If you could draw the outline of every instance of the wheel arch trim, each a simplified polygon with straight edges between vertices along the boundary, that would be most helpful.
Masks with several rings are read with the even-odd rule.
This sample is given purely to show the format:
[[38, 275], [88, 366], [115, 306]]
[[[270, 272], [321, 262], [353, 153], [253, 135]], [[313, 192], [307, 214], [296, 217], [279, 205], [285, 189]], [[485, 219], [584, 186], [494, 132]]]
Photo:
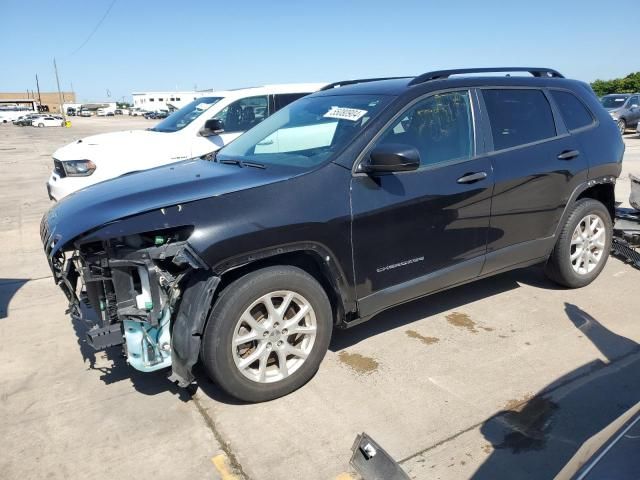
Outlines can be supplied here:
[[314, 259], [316, 264], [320, 267], [321, 273], [328, 281], [333, 291], [340, 303], [342, 310], [347, 313], [356, 311], [356, 302], [352, 286], [337, 256], [327, 247], [321, 243], [309, 241], [304, 241], [273, 246], [257, 250], [223, 260], [212, 266], [213, 273], [220, 277], [239, 268], [250, 267], [253, 263], [257, 266], [266, 261], [272, 261], [281, 256], [286, 258], [290, 254], [304, 254], [309, 255]]

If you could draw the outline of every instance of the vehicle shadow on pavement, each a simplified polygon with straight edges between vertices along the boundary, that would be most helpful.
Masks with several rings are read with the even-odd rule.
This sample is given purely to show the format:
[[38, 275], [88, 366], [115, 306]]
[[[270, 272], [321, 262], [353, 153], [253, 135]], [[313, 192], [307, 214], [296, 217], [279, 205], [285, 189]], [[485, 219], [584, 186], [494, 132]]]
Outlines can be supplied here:
[[8, 315], [9, 305], [13, 297], [22, 286], [31, 279], [22, 279], [0, 278], [0, 319], [6, 318]]
[[607, 329], [589, 314], [573, 304], [565, 303], [565, 313], [579, 331], [596, 346], [606, 360], [594, 360], [559, 378], [532, 398], [517, 402], [487, 420], [481, 427], [481, 432], [493, 447], [493, 451], [471, 478], [478, 480], [502, 478], [517, 479], [542, 479], [553, 478], [571, 458], [584, 442], [609, 424], [640, 400], [640, 344]]
[[82, 304], [82, 311], [86, 319], [72, 318], [72, 324], [78, 339], [79, 350], [84, 360], [88, 365], [88, 369], [100, 372], [100, 380], [106, 384], [111, 384], [122, 381], [129, 381], [137, 392], [147, 395], [154, 395], [169, 391], [185, 402], [190, 400], [192, 392], [188, 389], [181, 388], [168, 380], [169, 369], [165, 369], [154, 372], [144, 373], [136, 370], [128, 365], [123, 355], [121, 346], [110, 347], [103, 351], [97, 352], [87, 343], [86, 334], [92, 325], [91, 320], [92, 311]]

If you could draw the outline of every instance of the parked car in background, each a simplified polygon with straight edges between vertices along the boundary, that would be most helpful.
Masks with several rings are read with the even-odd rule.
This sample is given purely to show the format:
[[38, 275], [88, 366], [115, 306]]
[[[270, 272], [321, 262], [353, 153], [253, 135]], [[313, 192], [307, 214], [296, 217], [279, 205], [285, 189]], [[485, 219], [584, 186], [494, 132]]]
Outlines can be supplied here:
[[92, 112], [88, 110], [80, 110], [78, 114], [78, 116], [83, 117], [90, 117], [92, 116]]
[[73, 107], [68, 107], [66, 112], [67, 116], [76, 116], [76, 109]]
[[129, 111], [129, 115], [132, 116], [143, 116], [147, 113], [149, 113], [147, 111], [139, 108], [134, 108]]
[[31, 120], [32, 122], [33, 118], [41, 116], [41, 114], [35, 113], [31, 113], [21, 116], [12, 122], [14, 123], [12, 124], [19, 126], [24, 126], [31, 125]]
[[[593, 282], [605, 266], [612, 243], [612, 218], [615, 207], [614, 186], [622, 168], [624, 141], [587, 83], [566, 79], [555, 70], [534, 68], [486, 68], [428, 72], [417, 77], [339, 82], [290, 104], [217, 152], [211, 159], [186, 161], [126, 176], [82, 190], [54, 206], [42, 219], [41, 238], [56, 283], [64, 290], [72, 312], [91, 304], [98, 324], [89, 333], [89, 343], [98, 349], [124, 342], [129, 365], [144, 372], [172, 366], [171, 380], [187, 387], [194, 379], [192, 368], [200, 359], [214, 382], [231, 395], [245, 401], [265, 401], [290, 393], [312, 378], [326, 353], [333, 329], [354, 326], [394, 306], [465, 283], [534, 264], [543, 264], [548, 277], [564, 287], [577, 288]], [[207, 97], [157, 125], [166, 130], [188, 120], [201, 103], [207, 106], [205, 128], [228, 126], [237, 97], [216, 108], [225, 98]], [[529, 71], [533, 76], [495, 76], [495, 72]], [[244, 99], [253, 113], [260, 104], [251, 93]], [[75, 159], [90, 158], [90, 149], [76, 152]]]
[[114, 114], [115, 108], [109, 107], [105, 107], [107, 108], [99, 108], [96, 113], [97, 116], [113, 116]]
[[636, 128], [640, 120], [640, 94], [610, 94], [602, 97], [601, 102], [603, 106], [609, 113], [616, 123], [621, 134], [623, 134], [627, 128]]
[[35, 127], [57, 127], [64, 126], [64, 122], [61, 117], [47, 116], [39, 116], [41, 117], [36, 117], [32, 119], [31, 125]]
[[114, 112], [115, 115], [123, 115], [123, 113], [124, 113], [122, 109], [116, 109]]
[[[74, 142], [59, 149], [53, 154], [54, 168], [47, 184], [50, 197], [56, 201], [75, 191], [93, 184], [129, 173], [208, 154], [220, 148], [289, 103], [321, 88], [323, 84], [296, 84], [292, 85], [278, 85], [216, 92], [210, 96], [198, 98], [147, 130], [134, 130], [96, 135]], [[81, 163], [87, 168], [77, 169]]]

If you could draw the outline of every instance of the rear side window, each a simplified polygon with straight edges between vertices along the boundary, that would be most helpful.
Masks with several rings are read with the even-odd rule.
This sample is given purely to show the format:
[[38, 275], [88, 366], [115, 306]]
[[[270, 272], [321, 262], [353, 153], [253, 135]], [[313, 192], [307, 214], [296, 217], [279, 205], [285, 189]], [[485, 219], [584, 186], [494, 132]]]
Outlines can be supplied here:
[[593, 117], [586, 107], [574, 94], [564, 91], [552, 90], [551, 93], [554, 100], [558, 106], [567, 128], [571, 131], [593, 124]]
[[546, 97], [542, 91], [534, 89], [486, 89], [482, 92], [491, 125], [494, 146], [494, 150], [500, 150], [530, 143], [554, 137], [556, 132], [552, 111]]
[[309, 94], [307, 93], [294, 93], [290, 94], [275, 94], [275, 111], [279, 110], [290, 103]]

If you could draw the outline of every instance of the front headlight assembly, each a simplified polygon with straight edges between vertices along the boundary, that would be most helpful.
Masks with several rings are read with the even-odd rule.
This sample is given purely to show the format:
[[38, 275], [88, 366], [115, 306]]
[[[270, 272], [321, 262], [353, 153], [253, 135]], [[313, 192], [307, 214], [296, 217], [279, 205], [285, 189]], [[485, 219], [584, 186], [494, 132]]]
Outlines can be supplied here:
[[71, 177], [88, 176], [92, 174], [95, 171], [96, 167], [95, 163], [90, 160], [84, 159], [86, 160], [76, 160], [64, 161], [62, 162], [64, 170], [67, 176]]

